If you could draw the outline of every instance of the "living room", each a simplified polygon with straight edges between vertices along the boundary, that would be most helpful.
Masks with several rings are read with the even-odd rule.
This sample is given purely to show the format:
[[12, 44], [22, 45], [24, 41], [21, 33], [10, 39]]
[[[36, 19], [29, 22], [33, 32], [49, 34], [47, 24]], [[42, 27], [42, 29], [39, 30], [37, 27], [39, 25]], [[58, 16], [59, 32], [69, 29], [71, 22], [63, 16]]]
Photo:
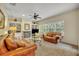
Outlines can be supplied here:
[[[79, 33], [78, 32], [79, 27], [78, 26], [79, 22], [78, 24], [79, 19], [78, 21], [79, 16], [78, 18], [79, 12], [79, 4], [73, 3], [62, 4], [61, 2], [60, 4], [54, 3], [56, 4], [50, 3], [51, 4], [47, 3], [0, 3], [0, 40], [1, 40], [0, 42], [0, 47], [1, 51], [0, 55], [5, 56], [31, 56], [29, 55], [34, 56], [32, 55], [37, 56], [61, 56], [59, 55], [64, 56], [73, 56], [71, 55], [75, 56], [79, 55], [79, 51], [78, 50], [79, 45], [78, 41], [79, 43], [78, 37]], [[7, 52], [3, 46], [1, 46], [2, 44], [8, 47], [7, 48], [8, 51]], [[16, 44], [13, 44], [11, 43], [13, 42]], [[17, 45], [15, 45], [18, 44], [19, 47], [17, 47]], [[3, 42], [3, 39], [5, 41]], [[6, 43], [4, 44], [2, 43], [4, 43]], [[31, 48], [28, 48], [29, 47]]]

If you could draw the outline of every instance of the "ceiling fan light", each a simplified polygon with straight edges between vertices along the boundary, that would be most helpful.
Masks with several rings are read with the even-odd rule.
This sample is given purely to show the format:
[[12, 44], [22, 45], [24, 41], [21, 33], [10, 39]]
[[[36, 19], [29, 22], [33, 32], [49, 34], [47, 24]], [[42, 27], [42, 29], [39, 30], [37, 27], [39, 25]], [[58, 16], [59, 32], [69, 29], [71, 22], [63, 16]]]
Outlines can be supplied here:
[[26, 14], [21, 15], [24, 17], [25, 15]]

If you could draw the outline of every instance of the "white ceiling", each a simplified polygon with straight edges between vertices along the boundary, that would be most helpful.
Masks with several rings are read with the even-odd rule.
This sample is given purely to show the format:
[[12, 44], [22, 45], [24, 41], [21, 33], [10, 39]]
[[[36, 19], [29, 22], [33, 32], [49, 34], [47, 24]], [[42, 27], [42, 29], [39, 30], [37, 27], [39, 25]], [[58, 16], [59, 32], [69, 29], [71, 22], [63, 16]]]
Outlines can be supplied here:
[[[6, 8], [7, 12], [9, 16], [10, 17], [23, 17], [29, 20], [32, 20], [30, 16], [28, 15], [32, 15], [35, 11], [39, 13], [40, 17], [42, 17], [42, 19], [43, 19], [47, 17], [56, 15], [60, 13], [68, 11], [76, 8], [77, 6], [77, 4], [73, 4], [69, 3], [71, 4], [65, 3], [17, 3], [16, 6], [13, 6], [7, 3], [8, 4], [3, 4]], [[22, 16], [22, 15], [23, 15], [24, 16]]]

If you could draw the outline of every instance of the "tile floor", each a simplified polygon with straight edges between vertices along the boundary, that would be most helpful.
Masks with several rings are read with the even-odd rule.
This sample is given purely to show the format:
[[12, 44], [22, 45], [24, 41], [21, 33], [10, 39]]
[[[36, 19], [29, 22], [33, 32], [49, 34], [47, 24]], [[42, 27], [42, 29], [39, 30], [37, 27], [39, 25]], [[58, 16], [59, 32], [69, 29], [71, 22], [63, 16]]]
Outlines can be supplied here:
[[38, 48], [36, 52], [36, 56], [73, 56], [77, 55], [77, 49], [73, 48], [71, 47], [73, 46], [67, 45], [62, 43], [54, 44], [44, 41], [41, 42], [41, 47], [38, 43]]

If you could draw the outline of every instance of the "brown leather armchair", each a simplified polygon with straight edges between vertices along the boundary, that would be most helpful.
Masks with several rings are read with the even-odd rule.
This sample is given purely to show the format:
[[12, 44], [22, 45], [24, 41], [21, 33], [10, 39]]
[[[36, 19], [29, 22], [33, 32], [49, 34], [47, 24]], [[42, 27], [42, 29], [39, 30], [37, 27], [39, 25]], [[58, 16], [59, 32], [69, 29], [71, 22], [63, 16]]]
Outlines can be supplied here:
[[61, 41], [61, 33], [55, 32], [50, 32], [46, 33], [46, 36], [44, 33], [42, 38], [46, 41], [49, 42], [56, 44], [59, 42], [57, 41]]
[[23, 40], [18, 42], [17, 40], [16, 43], [13, 39], [7, 36], [1, 40], [0, 41], [0, 56], [34, 56], [35, 54], [35, 53], [37, 46], [33, 43], [26, 41], [27, 42], [23, 41]]

